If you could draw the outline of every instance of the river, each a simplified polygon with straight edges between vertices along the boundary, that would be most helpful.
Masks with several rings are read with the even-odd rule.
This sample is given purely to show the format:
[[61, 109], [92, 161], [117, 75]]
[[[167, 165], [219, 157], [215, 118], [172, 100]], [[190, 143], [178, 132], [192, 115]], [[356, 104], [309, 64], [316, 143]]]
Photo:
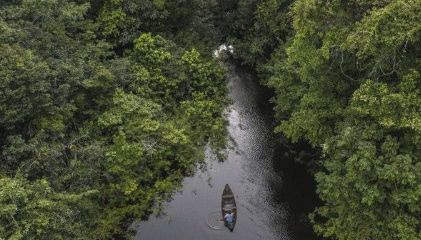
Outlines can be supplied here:
[[[312, 177], [303, 165], [294, 160], [303, 156], [301, 146], [294, 146], [287, 143], [280, 136], [273, 133], [273, 116], [272, 107], [267, 100], [271, 93], [256, 83], [254, 76], [244, 69], [233, 64], [228, 64], [228, 73], [229, 97], [233, 100], [226, 112], [231, 143], [227, 151], [227, 160], [219, 163], [209, 150], [206, 155], [206, 169], [198, 169], [195, 175], [184, 179], [182, 190], [174, 195], [173, 199], [167, 203], [163, 214], [159, 216], [151, 216], [148, 221], [141, 222], [137, 230], [136, 240], [261, 240], [309, 240], [316, 239], [309, 224], [307, 215], [314, 209], [317, 198], [315, 191], [315, 185]], [[220, 208], [221, 194], [225, 184], [229, 184], [236, 198], [238, 210], [238, 218], [234, 231], [230, 232], [226, 229], [214, 229], [219, 227]]]

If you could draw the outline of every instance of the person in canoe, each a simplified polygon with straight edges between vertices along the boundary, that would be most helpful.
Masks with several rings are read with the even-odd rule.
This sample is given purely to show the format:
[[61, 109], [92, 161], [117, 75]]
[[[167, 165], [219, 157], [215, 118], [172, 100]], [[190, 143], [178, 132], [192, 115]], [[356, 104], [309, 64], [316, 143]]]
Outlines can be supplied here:
[[232, 211], [230, 210], [228, 211], [227, 212], [224, 217], [225, 221], [229, 224], [232, 224], [234, 220], [234, 215]]
[[228, 184], [226, 184], [222, 194], [221, 205], [221, 210], [224, 223], [225, 226], [232, 232], [235, 226], [237, 218], [237, 214], [236, 204], [235, 200], [234, 195]]

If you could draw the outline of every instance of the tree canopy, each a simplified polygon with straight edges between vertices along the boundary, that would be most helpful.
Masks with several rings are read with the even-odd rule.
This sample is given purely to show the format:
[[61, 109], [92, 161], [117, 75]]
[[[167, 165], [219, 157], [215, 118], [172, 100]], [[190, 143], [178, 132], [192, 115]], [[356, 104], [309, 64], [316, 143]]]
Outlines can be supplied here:
[[202, 159], [204, 146], [209, 143], [217, 149], [224, 145], [225, 133], [225, 121], [221, 114], [227, 102], [225, 81], [220, 66], [212, 59], [208, 50], [220, 36], [208, 29], [214, 27], [211, 13], [216, 5], [211, 1], [185, 1], [45, 0], [1, 1], [0, 11], [0, 185], [0, 239], [107, 239], [130, 238], [128, 227], [134, 219], [145, 219], [177, 188], [182, 178], [193, 171], [196, 163]]

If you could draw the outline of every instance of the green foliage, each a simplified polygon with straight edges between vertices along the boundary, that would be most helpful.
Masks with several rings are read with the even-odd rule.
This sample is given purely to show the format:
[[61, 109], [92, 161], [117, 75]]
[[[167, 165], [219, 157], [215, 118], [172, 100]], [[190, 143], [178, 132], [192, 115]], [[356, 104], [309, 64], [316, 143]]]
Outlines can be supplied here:
[[98, 14], [99, 16], [98, 21], [100, 25], [101, 34], [115, 44], [119, 48], [124, 48], [131, 44], [140, 34], [147, 32], [158, 34], [174, 41], [181, 46], [196, 47], [211, 52], [218, 42], [221, 37], [218, 29], [216, 25], [216, 16], [217, 4], [215, 0], [148, 0], [138, 1], [130, 0], [126, 1], [118, 0], [103, 0]]
[[381, 126], [354, 127], [364, 125], [360, 123], [344, 128], [340, 134], [325, 144], [324, 151], [326, 158], [324, 165], [327, 171], [316, 174], [316, 179], [319, 184], [318, 191], [321, 199], [327, 203], [315, 212], [328, 220], [322, 223], [316, 221], [315, 229], [318, 233], [322, 233], [324, 237], [334, 237], [338, 239], [419, 239], [419, 222], [421, 190], [420, 186], [421, 176], [420, 152], [419, 146], [408, 147], [413, 144], [409, 138], [398, 142], [398, 138], [386, 133]]
[[256, 1], [244, 0], [238, 2], [239, 6], [235, 13], [232, 26], [229, 26], [229, 31], [234, 33], [229, 33], [228, 41], [235, 46], [235, 56], [243, 61], [243, 62], [252, 66], [267, 62], [275, 48], [285, 43], [291, 31], [290, 20], [287, 14], [288, 6], [291, 0], [272, 0]]
[[[225, 134], [225, 122], [220, 115], [226, 103], [224, 81], [219, 69], [215, 64], [202, 60], [197, 50], [186, 51], [181, 55], [181, 51], [171, 42], [161, 37], [150, 34], [143, 34], [134, 42], [134, 49], [131, 55], [132, 63], [131, 70], [135, 77], [126, 90], [117, 89], [114, 95], [112, 106], [97, 119], [101, 129], [112, 143], [105, 152], [106, 160], [104, 164], [108, 181], [104, 188], [103, 200], [111, 203], [107, 205], [108, 210], [99, 217], [99, 235], [104, 236], [125, 234], [118, 228], [112, 227], [124, 222], [129, 218], [143, 218], [151, 211], [150, 206], [166, 199], [168, 194], [176, 188], [182, 176], [192, 170], [196, 161], [201, 158], [204, 145], [208, 139], [213, 146], [221, 147]], [[192, 108], [190, 114], [185, 114], [187, 104]], [[203, 97], [196, 100], [197, 94]], [[220, 100], [216, 105], [214, 98]], [[201, 116], [199, 120], [197, 114]]]
[[[0, 2], [0, 121], [0, 238], [13, 239], [124, 239], [132, 237], [127, 230], [134, 219], [146, 218], [150, 213], [156, 211], [178, 186], [183, 177], [195, 170], [195, 164], [203, 158], [204, 147], [208, 142], [216, 147], [222, 147], [225, 139], [225, 123], [221, 114], [227, 101], [225, 81], [218, 65], [207, 57], [210, 52], [204, 54], [191, 46], [203, 49], [215, 43], [217, 32], [202, 31], [213, 24], [213, 19], [199, 14], [201, 10], [211, 15], [212, 2], [192, 1], [192, 5], [187, 7], [182, 1], [118, 1], [23, 0]], [[172, 21], [186, 17], [182, 25], [194, 19], [189, 28]], [[201, 33], [192, 33], [195, 26], [203, 26]], [[179, 10], [182, 14], [169, 17]], [[199, 39], [208, 39], [199, 45]], [[191, 37], [183, 40], [179, 36]]]
[[30, 118], [37, 118], [43, 112], [49, 111], [52, 108], [51, 103], [51, 93], [49, 93], [51, 86], [46, 78], [46, 74], [50, 71], [49, 66], [30, 51], [18, 46], [13, 46], [6, 44], [0, 46], [1, 57], [0, 55], [0, 63], [2, 67], [0, 74], [1, 81], [0, 86], [2, 94], [0, 98], [1, 110], [2, 113], [0, 123], [9, 129], [13, 129], [20, 125], [20, 126], [28, 124]]
[[420, 73], [415, 70], [411, 70], [408, 74], [402, 77], [402, 79], [398, 86], [389, 86], [388, 84], [375, 82], [369, 80], [362, 84], [358, 90], [354, 92], [351, 107], [361, 115], [369, 116], [385, 128], [400, 129], [406, 129], [420, 133], [421, 131], [421, 113], [420, 109], [421, 103], [421, 97], [419, 78], [420, 80]]
[[84, 197], [80, 195], [57, 194], [49, 185], [47, 180], [43, 179], [30, 182], [20, 178], [0, 177], [0, 183], [2, 187], [0, 190], [0, 236], [9, 239], [64, 239], [68, 238], [77, 239], [81, 239], [83, 236], [80, 230], [82, 228], [77, 221], [78, 209], [73, 208], [72, 205]]

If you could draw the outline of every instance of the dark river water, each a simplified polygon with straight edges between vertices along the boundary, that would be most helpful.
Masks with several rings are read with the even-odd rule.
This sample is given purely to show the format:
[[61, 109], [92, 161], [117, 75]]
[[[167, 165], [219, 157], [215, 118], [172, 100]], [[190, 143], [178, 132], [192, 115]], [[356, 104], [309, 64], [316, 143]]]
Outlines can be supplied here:
[[[226, 112], [229, 123], [228, 128], [231, 140], [230, 146], [227, 150], [227, 160], [219, 163], [209, 150], [206, 155], [207, 169], [198, 170], [195, 175], [184, 180], [182, 190], [174, 195], [173, 200], [167, 203], [163, 214], [159, 216], [151, 216], [149, 220], [139, 223], [136, 239], [141, 240], [267, 240], [295, 239], [300, 240], [309, 240], [316, 239], [309, 224], [307, 214], [313, 210], [317, 201], [314, 183], [311, 176], [306, 170], [304, 166], [296, 161], [306, 155], [302, 147], [289, 145], [280, 136], [273, 133], [273, 114], [268, 99], [270, 93], [259, 85], [251, 74], [243, 69], [232, 64], [228, 65], [229, 95], [232, 101]], [[229, 184], [236, 198], [238, 211], [237, 223], [233, 232], [221, 227], [220, 217], [220, 208], [221, 196], [225, 184]]]

